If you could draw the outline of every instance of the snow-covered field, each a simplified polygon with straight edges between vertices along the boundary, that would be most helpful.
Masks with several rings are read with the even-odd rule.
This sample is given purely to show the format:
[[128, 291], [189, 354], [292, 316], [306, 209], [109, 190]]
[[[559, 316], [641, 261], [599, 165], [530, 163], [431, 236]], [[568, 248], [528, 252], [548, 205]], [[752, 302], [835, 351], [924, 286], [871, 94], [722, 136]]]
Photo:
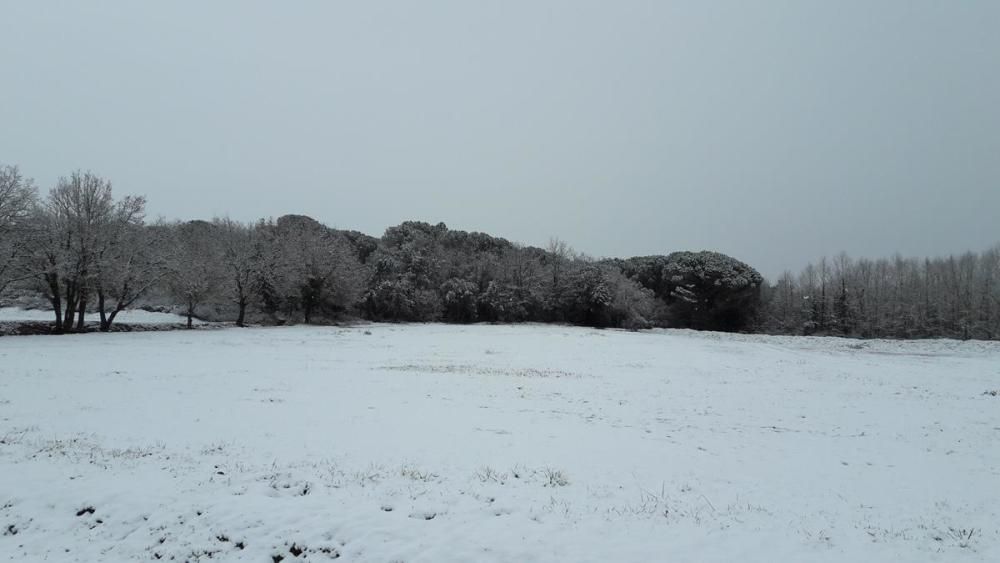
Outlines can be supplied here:
[[983, 394], [1000, 388], [1000, 344], [948, 341], [863, 343], [837, 339], [735, 336], [679, 331], [628, 332], [545, 326], [370, 325], [353, 328], [302, 327], [0, 338], [0, 551], [4, 559], [53, 561], [198, 560], [431, 562], [454, 561], [1000, 561], [1000, 398]]
[[[129, 324], [159, 324], [186, 323], [186, 317], [174, 314], [133, 309], [123, 311], [116, 315], [115, 322]], [[51, 322], [55, 316], [51, 310], [27, 309], [12, 307], [2, 307], [0, 311], [0, 322], [28, 321], [45, 322]], [[99, 320], [98, 314], [91, 312], [86, 319], [95, 322]]]

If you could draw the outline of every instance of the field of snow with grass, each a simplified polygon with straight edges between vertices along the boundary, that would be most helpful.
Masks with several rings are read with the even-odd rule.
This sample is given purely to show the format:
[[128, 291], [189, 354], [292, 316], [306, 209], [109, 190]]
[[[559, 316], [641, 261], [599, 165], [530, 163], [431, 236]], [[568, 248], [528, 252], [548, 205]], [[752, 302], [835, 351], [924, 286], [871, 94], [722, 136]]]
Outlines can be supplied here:
[[510, 561], [1000, 561], [1000, 398], [988, 393], [1000, 389], [1000, 343], [942, 341], [902, 342], [727, 335], [678, 331], [631, 332], [550, 326], [365, 325], [345, 328], [293, 327], [0, 338], [0, 559], [22, 561], [210, 560], [427, 562]]

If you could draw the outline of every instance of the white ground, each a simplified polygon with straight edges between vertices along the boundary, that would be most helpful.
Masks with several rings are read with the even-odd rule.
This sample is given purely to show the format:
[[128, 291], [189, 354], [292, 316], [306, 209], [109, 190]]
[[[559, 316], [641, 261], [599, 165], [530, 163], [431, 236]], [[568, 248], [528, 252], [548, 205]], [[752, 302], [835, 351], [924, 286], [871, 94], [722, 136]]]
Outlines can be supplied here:
[[346, 329], [300, 328], [0, 337], [0, 558], [14, 560], [119, 561], [133, 559], [296, 561], [295, 553], [317, 562], [339, 555], [342, 561], [1000, 561], [1000, 399], [982, 393], [1000, 387], [1000, 344], [945, 341], [863, 343], [837, 339], [749, 337], [670, 331], [635, 333], [541, 326], [377, 325]]
[[[174, 314], [133, 309], [120, 312], [115, 318], [115, 322], [130, 324], [157, 324], [186, 323], [186, 317]], [[2, 307], [0, 311], [0, 322], [17, 321], [35, 321], [48, 322], [53, 320], [54, 314], [51, 310], [24, 309], [16, 307]], [[96, 313], [90, 312], [85, 319], [89, 321], [98, 322], [100, 316]]]

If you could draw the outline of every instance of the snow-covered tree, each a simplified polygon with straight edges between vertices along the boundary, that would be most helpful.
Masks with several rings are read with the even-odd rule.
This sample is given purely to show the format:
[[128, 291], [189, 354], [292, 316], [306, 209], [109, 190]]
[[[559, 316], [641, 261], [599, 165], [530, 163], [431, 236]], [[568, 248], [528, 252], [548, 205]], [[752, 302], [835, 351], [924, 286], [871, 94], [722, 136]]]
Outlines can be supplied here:
[[255, 295], [259, 294], [265, 279], [265, 253], [264, 242], [259, 230], [254, 225], [246, 225], [227, 218], [215, 220], [220, 245], [224, 279], [223, 290], [237, 307], [236, 325], [241, 327], [245, 325], [247, 309]]
[[478, 314], [477, 307], [477, 285], [471, 281], [458, 278], [451, 278], [442, 285], [441, 290], [444, 313], [444, 321], [464, 323], [476, 321]]
[[0, 165], [0, 296], [11, 283], [26, 279], [30, 274], [24, 267], [24, 255], [31, 225], [29, 220], [36, 203], [37, 194], [33, 182], [22, 175], [18, 167], [9, 165]]
[[174, 226], [170, 229], [171, 239], [166, 259], [166, 279], [170, 294], [182, 304], [187, 318], [187, 327], [192, 328], [198, 307], [215, 298], [220, 294], [225, 278], [222, 262], [222, 248], [218, 240], [218, 232], [213, 224], [203, 221], [193, 221]]
[[37, 286], [51, 302], [58, 330], [83, 329], [90, 299], [95, 293], [101, 278], [101, 272], [110, 275], [109, 271], [122, 265], [117, 261], [125, 258], [116, 249], [132, 230], [142, 226], [145, 201], [142, 197], [128, 196], [116, 201], [109, 181], [91, 172], [77, 171], [61, 179], [31, 216], [32, 232], [28, 242], [27, 267], [39, 282]]
[[290, 215], [279, 218], [277, 222], [263, 227], [267, 236], [269, 273], [262, 287], [269, 294], [265, 297], [287, 313], [300, 312], [308, 324], [318, 315], [328, 316], [344, 314], [357, 304], [362, 289], [364, 274], [354, 248], [345, 236], [328, 228], [308, 217]]
[[705, 330], [745, 330], [751, 327], [756, 318], [763, 278], [756, 270], [741, 261], [717, 252], [676, 252], [666, 256], [637, 257], [617, 262], [625, 274], [656, 294], [667, 306], [667, 318], [670, 325]]
[[127, 222], [116, 235], [113, 242], [102, 250], [95, 261], [95, 273], [94, 284], [98, 301], [97, 308], [100, 318], [100, 330], [109, 331], [119, 313], [130, 307], [156, 287], [167, 274], [167, 254], [163, 253], [171, 239], [162, 227], [147, 227]]

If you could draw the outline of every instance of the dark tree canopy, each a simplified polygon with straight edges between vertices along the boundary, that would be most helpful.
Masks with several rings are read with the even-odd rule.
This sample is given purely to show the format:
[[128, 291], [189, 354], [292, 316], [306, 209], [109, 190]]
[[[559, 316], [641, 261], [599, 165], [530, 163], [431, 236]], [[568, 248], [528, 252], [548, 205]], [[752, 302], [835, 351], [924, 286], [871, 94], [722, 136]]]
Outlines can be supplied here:
[[684, 251], [662, 256], [635, 257], [618, 262], [624, 273], [655, 293], [668, 307], [667, 319], [670, 326], [707, 330], [740, 331], [750, 329], [759, 305], [763, 278], [755, 269], [736, 259], [720, 253], [707, 251], [695, 252]]

